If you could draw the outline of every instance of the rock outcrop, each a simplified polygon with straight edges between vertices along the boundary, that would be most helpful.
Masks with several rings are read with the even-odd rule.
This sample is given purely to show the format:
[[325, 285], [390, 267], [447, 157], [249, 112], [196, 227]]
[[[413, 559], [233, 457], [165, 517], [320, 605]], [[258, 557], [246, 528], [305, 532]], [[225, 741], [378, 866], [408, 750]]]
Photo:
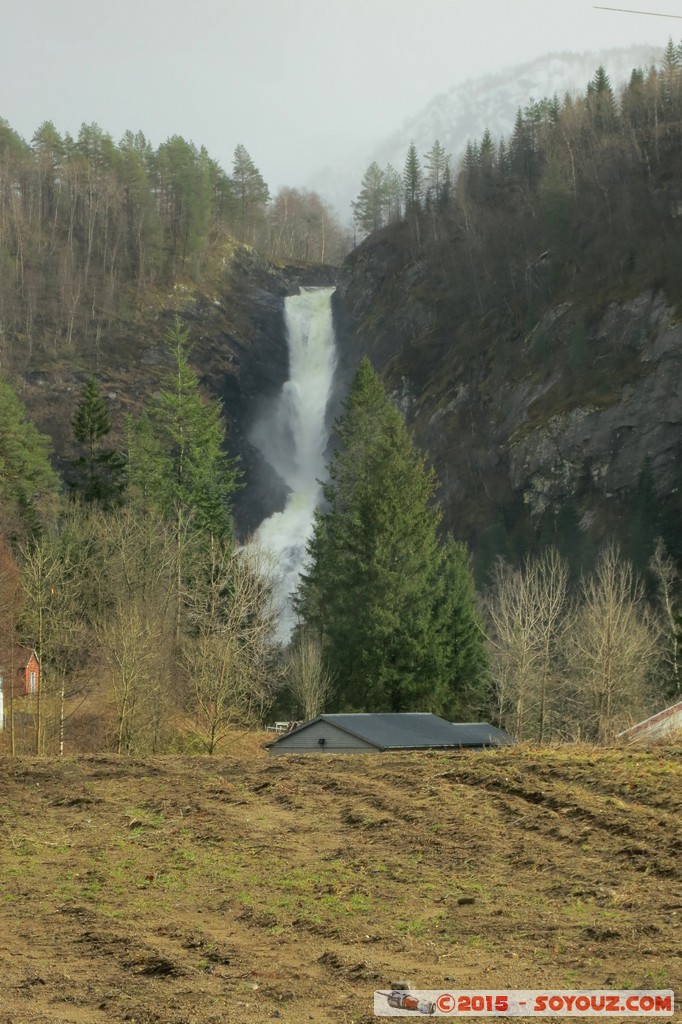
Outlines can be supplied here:
[[553, 537], [569, 502], [578, 528], [595, 545], [614, 535], [627, 546], [635, 497], [650, 478], [656, 512], [650, 530], [668, 525], [674, 534], [682, 504], [679, 488], [682, 450], [682, 328], [664, 294], [648, 291], [628, 300], [606, 303], [600, 311], [582, 309], [579, 298], [548, 308], [529, 332], [512, 334], [504, 325], [482, 322], [477, 336], [447, 320], [447, 302], [430, 288], [423, 266], [411, 256], [400, 234], [385, 232], [369, 240], [349, 257], [340, 274], [336, 302], [345, 351], [355, 359], [365, 350], [383, 375], [394, 400], [405, 412], [419, 444], [428, 451], [440, 481], [445, 523], [475, 547], [485, 547], [491, 531]]

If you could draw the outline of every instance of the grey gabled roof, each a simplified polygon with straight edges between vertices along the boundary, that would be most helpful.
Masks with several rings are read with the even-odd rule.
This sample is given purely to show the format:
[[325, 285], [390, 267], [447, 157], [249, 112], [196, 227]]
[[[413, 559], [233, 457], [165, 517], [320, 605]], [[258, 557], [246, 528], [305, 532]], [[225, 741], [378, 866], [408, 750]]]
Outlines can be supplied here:
[[348, 713], [344, 714], [324, 714], [274, 741], [278, 743], [297, 732], [304, 730], [314, 722], [323, 721], [374, 746], [379, 750], [402, 749], [494, 746], [512, 743], [511, 739], [506, 733], [486, 723], [451, 723], [430, 713]]

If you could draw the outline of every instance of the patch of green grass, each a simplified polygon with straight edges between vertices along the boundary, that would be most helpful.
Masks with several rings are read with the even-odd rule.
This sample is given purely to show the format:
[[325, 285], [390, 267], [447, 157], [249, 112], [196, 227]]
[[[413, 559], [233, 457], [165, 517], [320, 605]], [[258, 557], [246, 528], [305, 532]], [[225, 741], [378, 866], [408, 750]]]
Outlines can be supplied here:
[[422, 937], [427, 928], [427, 923], [422, 919], [410, 919], [412, 920], [402, 921], [398, 923], [398, 931], [417, 937]]
[[578, 899], [571, 903], [568, 903], [561, 907], [561, 913], [570, 918], [575, 918], [583, 922], [587, 915], [594, 913], [594, 908], [589, 907], [585, 903]]
[[274, 900], [273, 905], [278, 908], [283, 909], [293, 909], [296, 905], [296, 901], [294, 897], [290, 896], [282, 896]]
[[157, 885], [165, 891], [173, 892], [184, 891], [186, 887], [184, 881], [170, 873], [164, 873], [164, 874], [156, 876], [153, 884]]
[[358, 893], [353, 893], [345, 903], [345, 907], [354, 913], [368, 913], [372, 908], [371, 900], [367, 897]]
[[657, 968], [647, 971], [643, 976], [646, 981], [649, 982], [651, 987], [664, 989], [672, 987], [670, 979], [670, 975], [668, 970], [664, 968]]
[[94, 900], [100, 893], [102, 889], [102, 883], [95, 881], [90, 881], [82, 888], [82, 894], [85, 899]]
[[131, 833], [147, 828], [158, 829], [164, 822], [163, 813], [156, 809], [151, 812], [142, 808], [134, 808], [127, 812], [131, 821], [129, 826]]

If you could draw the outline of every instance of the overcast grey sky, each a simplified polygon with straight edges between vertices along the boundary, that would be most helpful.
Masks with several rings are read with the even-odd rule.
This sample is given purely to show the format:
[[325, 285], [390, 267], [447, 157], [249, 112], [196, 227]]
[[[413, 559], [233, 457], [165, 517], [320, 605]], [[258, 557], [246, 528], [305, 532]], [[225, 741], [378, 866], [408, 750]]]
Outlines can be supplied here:
[[[183, 0], [4, 0], [2, 7], [3, 48], [0, 63], [0, 114], [28, 140], [42, 120], [52, 120], [60, 131], [76, 134], [81, 123], [95, 121], [118, 141], [125, 129], [142, 130], [155, 146], [175, 133], [205, 147], [229, 171], [235, 146], [243, 142], [271, 187], [303, 184], [310, 174], [354, 148], [381, 140], [436, 95], [459, 81], [557, 50], [593, 50], [641, 42], [664, 46], [669, 36], [682, 38], [682, 21], [597, 10], [586, 0]], [[681, 0], [636, 0], [621, 6], [682, 15]]]

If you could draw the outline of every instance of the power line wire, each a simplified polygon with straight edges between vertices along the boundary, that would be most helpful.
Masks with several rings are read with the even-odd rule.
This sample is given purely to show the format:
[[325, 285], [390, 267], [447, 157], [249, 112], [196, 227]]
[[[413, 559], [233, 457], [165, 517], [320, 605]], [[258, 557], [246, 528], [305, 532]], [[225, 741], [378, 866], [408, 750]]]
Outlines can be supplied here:
[[593, 9], [597, 9], [623, 13], [629, 13], [648, 16], [655, 16], [665, 18], [670, 18], [682, 20], [682, 15], [676, 15], [653, 12], [647, 12], [635, 10], [593, 5]]

